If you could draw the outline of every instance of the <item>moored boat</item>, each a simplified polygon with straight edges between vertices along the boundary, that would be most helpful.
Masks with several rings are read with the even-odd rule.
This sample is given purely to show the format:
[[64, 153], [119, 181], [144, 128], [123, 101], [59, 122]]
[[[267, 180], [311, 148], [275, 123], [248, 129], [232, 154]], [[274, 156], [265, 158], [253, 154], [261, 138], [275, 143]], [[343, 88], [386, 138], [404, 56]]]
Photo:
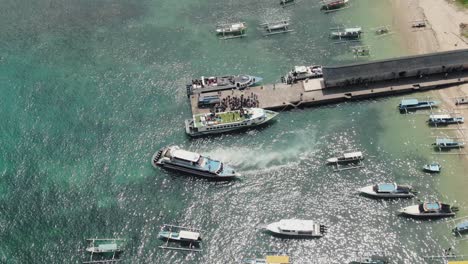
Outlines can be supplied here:
[[352, 28], [346, 28], [342, 30], [332, 31], [330, 34], [331, 38], [340, 39], [357, 39], [361, 37], [361, 35], [363, 32], [361, 27], [356, 27]]
[[311, 79], [315, 78], [319, 78], [323, 76], [322, 66], [318, 65], [313, 65], [309, 66], [296, 66], [284, 77], [282, 77], [283, 82], [290, 84], [294, 83], [301, 80]]
[[440, 164], [436, 163], [430, 163], [432, 164], [427, 164], [423, 166], [423, 170], [427, 172], [440, 172], [441, 168], [442, 168]]
[[235, 23], [221, 24], [216, 27], [216, 33], [221, 34], [228, 34], [243, 33], [246, 29], [247, 31], [247, 24], [244, 22], [237, 22]]
[[452, 231], [456, 234], [463, 234], [468, 232], [468, 220], [465, 220], [459, 223], [454, 227]]
[[336, 157], [334, 157], [327, 159], [327, 163], [329, 164], [333, 164], [340, 163], [340, 164], [347, 163], [359, 162], [363, 160], [364, 158], [362, 152], [359, 151], [357, 152], [344, 153], [343, 155]]
[[212, 134], [223, 133], [243, 129], [255, 127], [267, 123], [276, 117], [278, 113], [276, 112], [259, 108], [243, 108], [243, 109], [218, 113], [198, 114], [193, 116], [193, 118], [185, 121], [186, 133], [191, 136], [198, 136]]
[[406, 207], [398, 211], [401, 215], [410, 217], [427, 219], [432, 218], [436, 218], [451, 217], [455, 216], [455, 212], [458, 208], [450, 206], [449, 204], [445, 204], [440, 202], [426, 202], [419, 204]]
[[465, 142], [457, 141], [455, 139], [449, 138], [437, 138], [435, 143], [431, 144], [436, 148], [443, 149], [462, 148], [465, 146]]
[[425, 109], [435, 107], [438, 105], [438, 101], [420, 101], [416, 99], [405, 99], [403, 100], [402, 100], [398, 107], [400, 111], [400, 112], [415, 111], [413, 110]]
[[192, 175], [207, 178], [214, 180], [228, 180], [233, 179], [238, 176], [240, 176], [235, 170], [221, 162], [190, 151], [183, 150], [176, 146], [169, 146], [161, 149], [152, 156], [152, 165], [156, 168], [157, 166], [182, 172]]
[[317, 224], [311, 220], [288, 219], [284, 219], [277, 222], [275, 222], [267, 225], [261, 228], [275, 235], [287, 237], [298, 238], [307, 238], [320, 237], [324, 236], [327, 228], [323, 225]]
[[327, 11], [331, 11], [338, 10], [344, 8], [348, 4], [349, 0], [334, 0], [330, 1], [328, 0], [324, 2], [321, 7], [321, 10]]
[[459, 124], [464, 123], [464, 117], [458, 116], [454, 116], [447, 114], [433, 114], [435, 115], [430, 115], [429, 118], [428, 123], [432, 125], [440, 125]]
[[87, 239], [89, 245], [86, 249], [87, 252], [94, 254], [116, 253], [124, 252], [123, 251], [122, 245], [123, 241], [122, 239]]
[[415, 196], [415, 192], [411, 186], [403, 185], [398, 185], [395, 183], [385, 183], [381, 184], [378, 184], [367, 186], [358, 190], [360, 194], [371, 197], [376, 198], [411, 198]]
[[158, 234], [158, 238], [165, 241], [169, 241], [185, 243], [200, 243], [202, 240], [201, 236], [199, 232], [188, 231], [184, 230], [174, 231], [161, 230]]
[[194, 93], [203, 93], [219, 91], [226, 90], [237, 89], [241, 90], [251, 86], [253, 86], [261, 82], [263, 78], [255, 76], [243, 74], [241, 75], [229, 75], [221, 76], [205, 77], [203, 76], [199, 79], [194, 79], [191, 83], [186, 86], [188, 96]]

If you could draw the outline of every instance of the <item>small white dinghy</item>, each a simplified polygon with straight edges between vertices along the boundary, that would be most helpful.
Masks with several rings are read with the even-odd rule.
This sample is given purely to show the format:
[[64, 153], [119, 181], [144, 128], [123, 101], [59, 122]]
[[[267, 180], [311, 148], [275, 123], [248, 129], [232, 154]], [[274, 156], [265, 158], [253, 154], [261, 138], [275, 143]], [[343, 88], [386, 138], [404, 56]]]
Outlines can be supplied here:
[[286, 237], [306, 238], [321, 237], [325, 234], [327, 228], [323, 225], [317, 224], [311, 220], [287, 219], [283, 219], [278, 222], [271, 223], [263, 227], [262, 229], [270, 232], [275, 235]]
[[358, 190], [360, 194], [374, 198], [411, 198], [415, 196], [415, 193], [411, 186], [403, 185], [398, 185], [395, 183], [384, 183], [382, 184], [378, 184], [367, 186]]

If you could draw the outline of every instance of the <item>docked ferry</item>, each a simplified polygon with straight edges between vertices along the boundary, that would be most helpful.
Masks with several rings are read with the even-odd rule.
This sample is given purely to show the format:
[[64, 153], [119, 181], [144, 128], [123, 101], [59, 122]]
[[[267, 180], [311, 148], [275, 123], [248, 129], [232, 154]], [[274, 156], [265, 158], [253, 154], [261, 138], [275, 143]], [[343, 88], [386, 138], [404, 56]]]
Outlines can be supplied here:
[[229, 180], [234, 178], [240, 176], [235, 170], [219, 161], [201, 155], [190, 151], [183, 150], [176, 146], [169, 146], [161, 149], [152, 156], [152, 164], [155, 168], [158, 166], [182, 172], [188, 173], [192, 175], [198, 176], [215, 180]]
[[244, 75], [233, 75], [221, 76], [205, 77], [203, 76], [199, 79], [195, 79], [187, 85], [187, 92], [189, 96], [195, 92], [209, 92], [225, 90], [237, 89], [241, 89], [241, 90], [259, 83], [264, 79], [256, 76], [242, 74]]
[[258, 126], [266, 123], [275, 118], [278, 113], [276, 112], [259, 108], [242, 108], [244, 109], [217, 113], [211, 113], [194, 115], [193, 118], [185, 121], [186, 133], [191, 136], [199, 136], [209, 134], [223, 133], [226, 132]]

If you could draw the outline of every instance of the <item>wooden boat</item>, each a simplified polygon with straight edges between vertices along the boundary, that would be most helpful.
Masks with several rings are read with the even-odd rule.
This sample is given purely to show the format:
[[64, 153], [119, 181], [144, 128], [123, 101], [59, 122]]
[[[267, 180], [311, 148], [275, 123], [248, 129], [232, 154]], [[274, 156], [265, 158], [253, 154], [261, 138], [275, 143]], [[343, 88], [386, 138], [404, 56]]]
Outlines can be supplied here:
[[408, 111], [410, 111], [424, 109], [435, 107], [438, 105], [438, 101], [420, 101], [416, 99], [406, 99], [402, 100], [398, 107], [400, 111], [400, 112], [404, 113]]
[[431, 125], [443, 125], [456, 124], [460, 124], [464, 123], [464, 117], [458, 116], [453, 116], [449, 114], [433, 114], [429, 116], [429, 120], [427, 122]]
[[271, 223], [260, 229], [262, 229], [272, 233], [272, 234], [285, 237], [300, 238], [306, 238], [321, 237], [326, 233], [326, 228], [324, 225], [320, 225], [311, 220], [288, 219], [284, 219], [277, 222]]
[[351, 28], [339, 29], [330, 33], [330, 37], [334, 39], [358, 39], [362, 36], [361, 35], [363, 32], [361, 27], [353, 27], [355, 28]]
[[395, 183], [385, 183], [381, 184], [377, 184], [364, 187], [358, 190], [360, 194], [370, 197], [375, 198], [412, 198], [415, 196], [415, 192], [411, 186], [403, 185], [398, 185]]
[[215, 31], [219, 35], [221, 39], [227, 39], [244, 37], [245, 36], [245, 32], [247, 29], [247, 24], [244, 22], [239, 22], [235, 23], [227, 24], [222, 24], [218, 25]]
[[435, 218], [451, 217], [455, 216], [455, 212], [459, 210], [457, 209], [459, 208], [450, 206], [450, 205], [439, 202], [425, 202], [418, 205], [414, 205], [406, 207], [398, 211], [403, 216], [426, 219]]
[[423, 166], [423, 170], [427, 172], [436, 173], [440, 172], [441, 168], [442, 168], [440, 164], [436, 163], [430, 163], [432, 164], [427, 164]]
[[289, 24], [290, 26], [289, 19], [285, 19], [283, 20], [275, 21], [271, 22], [267, 22], [259, 25], [264, 29], [266, 33], [265, 32], [264, 36], [268, 36], [273, 35], [291, 32], [294, 30], [289, 29]]
[[118, 253], [123, 251], [122, 246], [122, 239], [87, 239], [89, 245], [86, 249], [87, 252], [94, 254], [114, 253]]
[[437, 138], [435, 143], [431, 144], [436, 148], [443, 149], [462, 148], [465, 146], [465, 142], [460, 142], [455, 140], [451, 138]]
[[349, 1], [350, 0], [333, 0], [331, 1], [324, 1], [320, 9], [326, 12], [335, 11], [342, 9], [346, 7]]
[[193, 251], [201, 251], [201, 244], [202, 240], [200, 230], [195, 228], [180, 226], [164, 224], [158, 234], [158, 238], [166, 242], [165, 246], [161, 246], [158, 248], [174, 250]]
[[340, 164], [349, 163], [353, 163], [361, 161], [364, 159], [363, 156], [362, 152], [358, 151], [359, 152], [344, 153], [342, 156], [334, 157], [327, 159], [327, 163], [330, 164], [334, 164], [338, 163]]

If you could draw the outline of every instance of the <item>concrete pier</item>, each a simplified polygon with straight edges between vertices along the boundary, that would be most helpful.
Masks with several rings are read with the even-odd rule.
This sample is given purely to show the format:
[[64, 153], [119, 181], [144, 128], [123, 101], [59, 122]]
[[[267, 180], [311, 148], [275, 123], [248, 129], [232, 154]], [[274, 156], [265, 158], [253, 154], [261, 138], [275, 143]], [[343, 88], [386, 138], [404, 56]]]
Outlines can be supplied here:
[[433, 75], [426, 77], [407, 78], [403, 79], [373, 83], [366, 85], [354, 85], [346, 87], [338, 87], [326, 88], [323, 83], [323, 79], [314, 79], [303, 81], [290, 85], [282, 83], [251, 87], [244, 90], [233, 90], [196, 94], [190, 96], [192, 114], [205, 113], [209, 112], [209, 108], [198, 108], [198, 100], [199, 96], [217, 95], [221, 98], [226, 98], [235, 96], [239, 97], [242, 95], [246, 97], [252, 94], [257, 96], [259, 103], [259, 107], [272, 110], [284, 110], [298, 107], [315, 106], [346, 101], [367, 99], [375, 97], [396, 95], [398, 94], [415, 92], [454, 86], [468, 82], [468, 72], [460, 72], [449, 75], [441, 74]]

